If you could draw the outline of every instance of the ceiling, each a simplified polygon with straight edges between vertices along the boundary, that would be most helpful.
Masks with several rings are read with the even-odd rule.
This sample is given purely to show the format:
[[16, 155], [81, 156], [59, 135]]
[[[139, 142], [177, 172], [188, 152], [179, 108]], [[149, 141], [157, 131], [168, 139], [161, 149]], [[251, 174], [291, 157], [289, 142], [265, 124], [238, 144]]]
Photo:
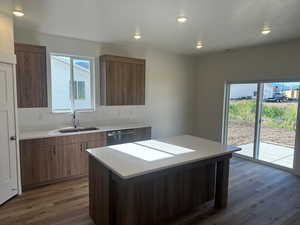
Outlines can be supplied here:
[[[15, 26], [50, 34], [108, 43], [125, 44], [137, 42], [139, 45], [150, 46], [184, 54], [199, 54], [209, 52], [281, 41], [300, 37], [300, 0], [294, 0], [19, 0], [15, 0], [14, 4], [23, 8], [25, 17], [15, 19]], [[264, 24], [272, 25], [272, 32], [264, 37], [260, 32]], [[188, 22], [184, 24], [177, 24], [176, 17], [183, 14], [189, 18]], [[137, 41], [132, 38], [135, 31], [141, 32], [142, 39]], [[195, 48], [197, 40], [202, 40], [205, 47], [199, 50]]]

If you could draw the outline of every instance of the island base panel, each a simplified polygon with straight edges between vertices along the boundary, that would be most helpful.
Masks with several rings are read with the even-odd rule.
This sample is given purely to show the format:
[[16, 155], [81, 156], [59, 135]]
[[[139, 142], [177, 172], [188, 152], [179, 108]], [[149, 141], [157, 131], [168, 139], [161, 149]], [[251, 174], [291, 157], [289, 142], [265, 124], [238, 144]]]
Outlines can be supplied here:
[[220, 209], [225, 208], [227, 207], [228, 197], [229, 176], [229, 173], [230, 159], [223, 159], [225, 160], [218, 161], [217, 164], [216, 183], [215, 205], [215, 208]]
[[89, 157], [89, 211], [90, 217], [94, 220], [95, 224], [107, 225], [111, 224], [109, 219], [110, 207], [109, 209], [110, 203], [110, 190], [109, 192], [110, 186], [110, 171], [107, 169], [100, 163], [90, 156]]
[[211, 160], [208, 160], [168, 169], [153, 173], [129, 179], [123, 179], [113, 173], [92, 156], [90, 156], [90, 180], [90, 215], [96, 225], [159, 225], [186, 214], [205, 203], [215, 199], [215, 208], [223, 208], [227, 206], [228, 188], [229, 160], [232, 155]]

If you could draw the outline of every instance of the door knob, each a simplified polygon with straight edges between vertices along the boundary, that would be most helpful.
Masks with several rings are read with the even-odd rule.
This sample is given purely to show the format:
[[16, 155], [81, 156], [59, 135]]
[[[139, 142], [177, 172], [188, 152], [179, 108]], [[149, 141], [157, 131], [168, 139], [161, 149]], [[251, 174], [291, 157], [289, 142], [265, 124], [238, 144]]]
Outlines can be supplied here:
[[15, 141], [16, 140], [16, 136], [11, 136], [10, 139], [11, 141]]

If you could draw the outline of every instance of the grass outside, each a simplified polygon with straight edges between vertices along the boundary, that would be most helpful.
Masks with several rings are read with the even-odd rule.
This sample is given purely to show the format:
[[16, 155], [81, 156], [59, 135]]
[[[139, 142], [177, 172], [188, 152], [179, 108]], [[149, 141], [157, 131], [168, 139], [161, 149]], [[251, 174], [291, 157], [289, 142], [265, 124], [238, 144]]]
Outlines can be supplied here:
[[[263, 125], [273, 128], [285, 128], [294, 131], [296, 130], [297, 112], [297, 102], [277, 103], [270, 103], [264, 102], [262, 108], [262, 115]], [[256, 106], [256, 100], [231, 100], [229, 107], [229, 120], [234, 121], [255, 122]]]

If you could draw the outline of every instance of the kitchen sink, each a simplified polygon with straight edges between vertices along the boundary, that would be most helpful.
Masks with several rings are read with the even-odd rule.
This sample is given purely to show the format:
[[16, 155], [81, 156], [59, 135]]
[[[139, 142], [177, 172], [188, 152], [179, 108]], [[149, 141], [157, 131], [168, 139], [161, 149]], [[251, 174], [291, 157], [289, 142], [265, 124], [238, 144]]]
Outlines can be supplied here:
[[94, 127], [89, 127], [83, 128], [79, 127], [81, 128], [68, 128], [59, 130], [60, 133], [71, 133], [78, 132], [91, 131], [98, 130], [98, 128]]

